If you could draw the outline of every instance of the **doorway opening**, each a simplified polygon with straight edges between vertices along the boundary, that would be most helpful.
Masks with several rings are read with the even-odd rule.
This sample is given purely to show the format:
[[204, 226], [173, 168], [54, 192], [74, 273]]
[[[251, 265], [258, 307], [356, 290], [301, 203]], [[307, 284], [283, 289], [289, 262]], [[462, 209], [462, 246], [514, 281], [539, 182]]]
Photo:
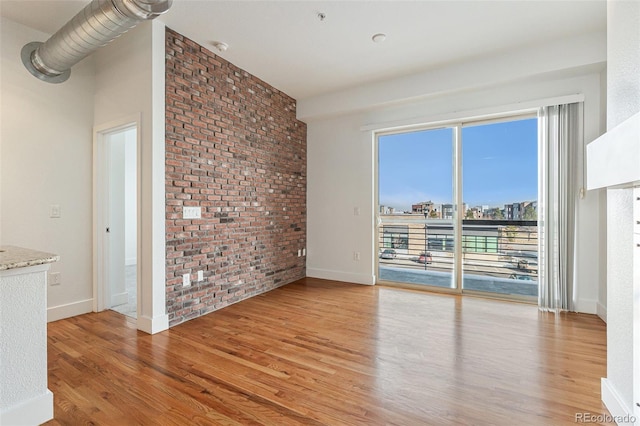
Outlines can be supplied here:
[[97, 193], [96, 197], [97, 223], [96, 229], [97, 245], [97, 270], [95, 299], [96, 311], [110, 309], [132, 318], [137, 318], [138, 302], [138, 174], [138, 123], [129, 123], [96, 131], [96, 141]]

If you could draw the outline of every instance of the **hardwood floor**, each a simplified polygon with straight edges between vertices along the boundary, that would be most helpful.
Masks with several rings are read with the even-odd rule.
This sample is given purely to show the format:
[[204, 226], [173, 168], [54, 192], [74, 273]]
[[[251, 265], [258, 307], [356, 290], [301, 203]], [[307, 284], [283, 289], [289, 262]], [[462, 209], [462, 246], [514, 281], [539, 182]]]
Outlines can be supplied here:
[[575, 425], [576, 413], [608, 414], [600, 400], [600, 378], [606, 376], [606, 347], [605, 324], [595, 316], [575, 314], [555, 316], [538, 312], [535, 306], [475, 298], [433, 294], [400, 289], [354, 285], [314, 279], [305, 279], [150, 336], [136, 330], [134, 320], [108, 310], [48, 324], [49, 388], [55, 395], [55, 418], [49, 425], [99, 424], [104, 425], [321, 425]]

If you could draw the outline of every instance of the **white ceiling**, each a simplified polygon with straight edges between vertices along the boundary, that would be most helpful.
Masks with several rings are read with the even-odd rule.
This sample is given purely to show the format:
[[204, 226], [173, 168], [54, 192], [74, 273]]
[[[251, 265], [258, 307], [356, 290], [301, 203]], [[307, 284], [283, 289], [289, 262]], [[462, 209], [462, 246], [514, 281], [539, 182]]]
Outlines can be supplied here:
[[[279, 89], [299, 100], [363, 84], [426, 71], [479, 57], [508, 51], [557, 39], [606, 30], [606, 0], [541, 1], [537, 0], [467, 1], [260, 1], [174, 0], [172, 9], [160, 18], [171, 28], [214, 50], [211, 42], [215, 40], [226, 42], [230, 47], [225, 53], [214, 52]], [[48, 33], [54, 32], [89, 2], [85, 0], [69, 1], [56, 0], [22, 1], [1, 0], [1, 14], [10, 19]], [[372, 43], [371, 36], [376, 33], [387, 33], [386, 41], [380, 44]], [[317, 15], [320, 11], [327, 15], [322, 22]]]

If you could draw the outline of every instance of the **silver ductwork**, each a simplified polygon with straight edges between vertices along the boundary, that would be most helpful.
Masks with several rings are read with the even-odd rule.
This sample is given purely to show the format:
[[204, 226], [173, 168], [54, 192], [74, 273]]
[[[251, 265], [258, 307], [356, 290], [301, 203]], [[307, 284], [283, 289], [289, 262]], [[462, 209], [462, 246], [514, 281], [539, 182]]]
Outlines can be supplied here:
[[94, 0], [81, 11], [45, 42], [31, 42], [24, 46], [21, 53], [23, 64], [34, 76], [46, 82], [59, 83], [66, 81], [70, 75], [70, 68], [99, 48], [104, 46], [142, 21], [153, 19], [167, 11], [172, 4], [172, 0]]

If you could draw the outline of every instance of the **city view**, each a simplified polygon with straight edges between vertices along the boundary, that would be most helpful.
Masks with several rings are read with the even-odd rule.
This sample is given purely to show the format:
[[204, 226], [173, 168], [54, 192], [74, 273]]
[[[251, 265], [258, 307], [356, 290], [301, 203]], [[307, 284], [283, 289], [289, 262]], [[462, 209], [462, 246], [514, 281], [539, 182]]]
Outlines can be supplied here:
[[[458, 264], [462, 266], [461, 287], [466, 290], [530, 297], [537, 296], [538, 265], [537, 200], [537, 119], [531, 118], [461, 128], [461, 154], [454, 158], [453, 128], [448, 128], [390, 135], [379, 138], [379, 273], [380, 280], [450, 288], [458, 288], [454, 273]], [[462, 221], [458, 231], [453, 193], [456, 175], [461, 175], [460, 188], [466, 201], [458, 208]], [[456, 165], [463, 173], [454, 173]]]
[[[510, 204], [506, 204], [502, 207], [492, 207], [485, 205], [470, 207], [465, 202], [462, 209], [463, 219], [472, 220], [477, 219], [496, 220], [537, 221], [537, 201], [522, 201]], [[406, 210], [402, 211], [391, 206], [380, 205], [380, 214], [386, 215], [401, 214], [418, 214], [425, 215], [430, 219], [453, 219], [454, 209], [453, 204], [437, 204], [431, 201], [423, 201], [412, 205], [410, 210]]]

